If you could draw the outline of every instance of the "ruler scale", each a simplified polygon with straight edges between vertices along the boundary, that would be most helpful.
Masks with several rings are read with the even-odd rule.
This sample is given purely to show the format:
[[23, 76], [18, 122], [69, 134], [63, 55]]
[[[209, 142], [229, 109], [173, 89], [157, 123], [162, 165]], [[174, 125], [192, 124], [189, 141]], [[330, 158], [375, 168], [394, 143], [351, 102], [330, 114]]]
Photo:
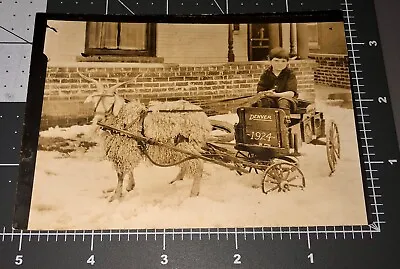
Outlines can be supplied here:
[[[2, 199], [0, 206], [0, 223], [2, 227], [0, 234], [0, 268], [236, 268], [354, 268], [392, 268], [388, 262], [397, 257], [392, 236], [397, 233], [397, 213], [393, 207], [398, 201], [396, 176], [399, 172], [398, 163], [399, 156], [390, 97], [385, 75], [380, 42], [373, 2], [360, 0], [300, 1], [291, 0], [273, 1], [244, 1], [212, 0], [207, 2], [190, 0], [182, 1], [105, 0], [99, 1], [66, 0], [60, 1], [50, 0], [44, 4], [35, 3], [35, 11], [68, 14], [78, 14], [84, 10], [90, 10], [90, 14], [178, 14], [225, 14], [267, 12], [288, 12], [341, 10], [343, 15], [349, 59], [355, 116], [366, 195], [366, 206], [371, 218], [370, 225], [272, 228], [236, 228], [128, 230], [18, 231], [11, 228], [18, 167], [18, 156], [24, 111], [24, 99], [9, 98], [0, 104], [0, 123], [2, 128], [0, 138], [0, 195]], [[16, 40], [4, 40], [7, 44], [0, 43], [0, 48], [14, 46]], [[1, 57], [13, 54], [0, 50]], [[3, 1], [0, 6], [13, 5]]]

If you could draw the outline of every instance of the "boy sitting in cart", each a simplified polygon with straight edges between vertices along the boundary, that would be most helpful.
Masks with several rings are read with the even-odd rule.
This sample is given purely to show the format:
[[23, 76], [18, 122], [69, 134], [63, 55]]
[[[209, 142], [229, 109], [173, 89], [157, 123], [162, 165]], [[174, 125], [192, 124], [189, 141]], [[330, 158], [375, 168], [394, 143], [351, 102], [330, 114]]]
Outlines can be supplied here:
[[298, 94], [297, 87], [297, 80], [293, 71], [288, 66], [289, 54], [285, 49], [278, 47], [271, 50], [269, 54], [269, 58], [271, 62], [271, 66], [264, 71], [261, 76], [257, 85], [257, 94], [255, 97], [259, 100], [251, 106], [255, 107], [272, 108], [279, 108], [284, 110], [286, 114], [286, 119], [287, 123], [290, 123], [290, 113], [296, 110]]

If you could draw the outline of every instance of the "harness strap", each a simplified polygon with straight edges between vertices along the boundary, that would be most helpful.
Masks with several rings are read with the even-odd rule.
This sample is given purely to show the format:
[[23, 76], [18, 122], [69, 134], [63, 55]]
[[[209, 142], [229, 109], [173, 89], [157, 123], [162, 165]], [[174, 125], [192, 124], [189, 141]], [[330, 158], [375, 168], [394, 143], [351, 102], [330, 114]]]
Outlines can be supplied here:
[[[184, 162], [188, 161], [192, 159], [196, 159], [198, 158], [194, 156], [190, 156], [171, 164], [161, 164], [153, 160], [148, 153], [146, 143], [143, 141], [138, 141], [138, 144], [139, 148], [143, 154], [147, 157], [150, 162], [155, 165], [161, 167], [169, 167], [178, 165]], [[145, 129], [144, 126], [144, 122], [146, 115], [152, 111], [144, 110], [140, 115], [139, 119], [141, 127], [141, 135], [144, 137], [146, 137], [144, 133]]]
[[144, 126], [144, 122], [145, 118], [149, 112], [146, 110], [142, 111], [142, 112], [139, 119], [140, 121], [141, 128], [141, 132], [142, 136], [144, 136], [145, 138], [144, 128], [145, 130]]
[[158, 163], [152, 159], [149, 155], [147, 150], [146, 145], [143, 141], [138, 141], [138, 144], [139, 148], [143, 154], [147, 157], [150, 162], [155, 165], [161, 167], [168, 167], [175, 166], [192, 159], [197, 159], [197, 157], [193, 156], [188, 157], [184, 158], [183, 159], [171, 164], [162, 164]]
[[95, 111], [96, 111], [99, 105], [101, 100], [103, 99], [101, 98], [100, 97], [95, 106], [94, 112]]
[[[113, 103], [109, 110], [108, 110], [103, 113], [96, 112], [96, 113], [101, 114], [107, 115], [110, 114], [114, 107], [115, 103]], [[112, 97], [115, 95], [107, 94], [94, 94], [96, 95], [92, 95], [95, 96], [108, 97]], [[95, 107], [94, 111], [96, 111], [98, 107], [99, 106], [101, 101], [104, 101], [103, 98], [99, 98], [99, 99], [96, 104]], [[103, 104], [104, 106], [104, 103]]]

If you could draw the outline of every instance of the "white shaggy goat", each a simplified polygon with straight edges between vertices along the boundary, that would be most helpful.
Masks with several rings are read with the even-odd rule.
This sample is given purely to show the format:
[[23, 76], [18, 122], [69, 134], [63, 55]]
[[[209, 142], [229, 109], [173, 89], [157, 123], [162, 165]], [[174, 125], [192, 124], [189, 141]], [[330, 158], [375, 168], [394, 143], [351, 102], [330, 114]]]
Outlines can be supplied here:
[[[143, 136], [188, 151], [199, 154], [212, 130], [212, 126], [206, 114], [197, 106], [186, 101], [162, 102], [157, 102], [147, 107], [137, 100], [127, 101], [116, 93], [116, 88], [124, 83], [121, 83], [109, 88], [104, 88], [98, 81], [79, 74], [97, 85], [98, 91], [86, 98], [85, 103], [94, 103], [94, 112], [93, 125], [100, 121], [116, 128], [122, 129], [139, 136]], [[203, 160], [190, 158], [190, 156], [158, 145], [144, 145], [132, 138], [107, 131], [95, 130], [100, 133], [106, 158], [112, 162], [117, 174], [118, 182], [110, 201], [121, 198], [124, 178], [128, 177], [127, 191], [132, 191], [136, 183], [132, 172], [142, 161], [149, 160], [162, 166], [167, 165], [177, 165], [181, 169], [172, 183], [185, 177], [193, 179], [190, 196], [198, 196], [200, 189], [200, 182], [203, 172]], [[163, 110], [198, 110], [198, 112], [181, 112], [175, 113], [167, 112]]]

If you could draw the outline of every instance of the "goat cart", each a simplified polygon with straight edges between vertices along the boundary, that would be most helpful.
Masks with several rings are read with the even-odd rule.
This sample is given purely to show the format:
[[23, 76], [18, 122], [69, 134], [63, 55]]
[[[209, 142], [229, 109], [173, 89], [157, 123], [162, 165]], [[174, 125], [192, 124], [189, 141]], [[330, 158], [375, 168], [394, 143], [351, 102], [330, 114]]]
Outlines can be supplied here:
[[338, 127], [334, 121], [326, 121], [322, 112], [317, 112], [313, 103], [300, 99], [297, 108], [290, 116], [290, 122], [285, 115], [284, 110], [272, 108], [242, 107], [237, 108], [238, 122], [233, 125], [228, 123], [211, 120], [214, 129], [226, 131], [228, 135], [215, 136], [207, 143], [201, 154], [197, 154], [139, 135], [98, 122], [102, 129], [128, 136], [144, 144], [157, 145], [166, 147], [188, 155], [188, 159], [198, 158], [236, 171], [240, 175], [252, 173], [262, 174], [261, 186], [263, 192], [267, 194], [273, 191], [285, 192], [295, 188], [304, 189], [306, 185], [304, 176], [299, 167], [298, 156], [301, 156], [300, 150], [303, 143], [326, 146], [326, 154], [331, 176], [335, 171], [337, 163], [340, 158], [340, 141]]

